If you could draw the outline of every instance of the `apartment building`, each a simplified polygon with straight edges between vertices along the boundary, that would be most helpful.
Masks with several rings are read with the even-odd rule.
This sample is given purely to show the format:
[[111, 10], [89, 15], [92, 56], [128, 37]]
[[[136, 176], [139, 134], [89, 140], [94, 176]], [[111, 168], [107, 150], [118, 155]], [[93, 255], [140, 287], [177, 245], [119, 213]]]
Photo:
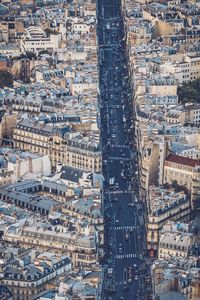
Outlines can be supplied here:
[[194, 26], [193, 26], [186, 28], [185, 37], [186, 35], [186, 43], [190, 45], [191, 44], [196, 43], [194, 42], [199, 42], [200, 38], [200, 26], [198, 25]]
[[157, 187], [151, 186], [147, 198], [147, 207], [148, 211], [147, 222], [147, 247], [150, 256], [156, 256], [158, 250], [159, 236], [161, 230], [164, 225], [170, 220], [178, 221], [180, 220], [184, 221], [188, 221], [190, 217], [190, 201], [188, 197], [184, 192], [176, 192], [172, 189], [165, 189], [161, 187]]
[[97, 255], [97, 247], [95, 234], [93, 225], [84, 224], [84, 223], [79, 224], [75, 225], [79, 231], [71, 230], [66, 228], [61, 231], [56, 230], [48, 229], [39, 224], [30, 226], [25, 226], [12, 228], [8, 228], [4, 233], [4, 240], [8, 242], [16, 242], [26, 247], [36, 246], [44, 251], [50, 249], [59, 253], [64, 253], [70, 257], [74, 266], [82, 266], [89, 267], [96, 263], [98, 258]]
[[182, 106], [179, 106], [172, 108], [167, 111], [165, 117], [166, 122], [169, 124], [177, 124], [184, 125], [186, 121], [186, 112], [184, 107]]
[[190, 80], [194, 80], [200, 77], [200, 56], [198, 52], [196, 53], [192, 52], [194, 53], [188, 53], [186, 58], [185, 61], [189, 62], [190, 66]]
[[189, 254], [193, 244], [193, 234], [189, 232], [188, 231], [187, 224], [176, 223], [178, 224], [174, 225], [173, 223], [169, 223], [163, 227], [160, 233], [159, 240], [158, 259], [162, 259], [165, 260], [170, 258], [171, 257], [188, 257]]
[[189, 103], [185, 106], [186, 112], [186, 123], [191, 124], [198, 124], [196, 125], [200, 124], [200, 104], [195, 104]]
[[161, 65], [160, 69], [164, 74], [168, 73], [174, 76], [177, 81], [182, 85], [183, 83], [188, 82], [191, 80], [194, 80], [200, 77], [200, 57], [199, 52], [192, 51], [182, 55], [175, 55], [170, 58], [171, 59], [167, 61]]
[[51, 160], [53, 165], [59, 162], [77, 168], [81, 169], [85, 171], [92, 171], [97, 173], [101, 172], [101, 153], [99, 144], [89, 136], [84, 137], [79, 134], [72, 136], [69, 139], [61, 140], [60, 137], [54, 136], [51, 141], [49, 147]]
[[171, 298], [176, 300], [177, 299], [187, 299], [198, 300], [200, 296], [199, 283], [199, 278], [198, 257], [191, 256], [187, 257], [181, 257], [175, 255], [167, 259], [155, 260], [152, 266], [152, 277], [153, 293], [154, 299], [158, 299], [160, 295], [164, 295], [163, 297], [167, 295]]
[[53, 280], [69, 273], [72, 267], [70, 259], [67, 256], [56, 254], [49, 252], [45, 252], [38, 254], [38, 251], [34, 250], [30, 250], [29, 255], [24, 250], [24, 257], [22, 253], [18, 259], [12, 259], [11, 263], [9, 259], [1, 266], [2, 272], [2, 276], [0, 280], [1, 284], [6, 285], [11, 291], [13, 295], [13, 300], [28, 300], [33, 296], [45, 291], [47, 289], [53, 288]]
[[94, 201], [96, 200], [85, 198], [84, 199], [72, 200], [67, 201], [66, 205], [61, 209], [63, 213], [78, 219], [79, 220], [87, 220], [88, 223], [93, 224], [94, 224], [97, 229], [98, 227], [98, 236], [99, 246], [103, 246], [104, 244], [104, 222], [101, 211], [101, 204]]
[[1, 143], [3, 138], [12, 138], [13, 136], [14, 129], [17, 123], [18, 119], [18, 114], [16, 113], [5, 113], [2, 117], [0, 123], [0, 135]]
[[156, 128], [151, 136], [145, 126], [138, 131], [139, 158], [140, 158], [139, 162], [140, 184], [142, 193], [145, 195], [148, 190], [149, 186], [153, 185], [157, 186], [163, 183], [163, 171], [164, 161], [166, 157], [168, 145], [163, 136], [160, 137], [156, 136], [157, 131]]
[[155, 95], [160, 96], [176, 96], [177, 94], [177, 86], [176, 81], [173, 77], [167, 76], [162, 76], [162, 78], [160, 74], [159, 75], [153, 76], [149, 83], [149, 85], [147, 88], [148, 92]]
[[2, 186], [10, 184], [12, 182], [13, 170], [9, 170], [8, 168], [4, 167], [2, 168], [1, 166], [0, 171], [0, 186]]
[[198, 199], [200, 194], [199, 190], [200, 186], [200, 160], [198, 159], [193, 159], [186, 157], [170, 154], [166, 159], [164, 165], [164, 183], [168, 183], [170, 184], [174, 182], [175, 181], [178, 185], [186, 187], [191, 194], [191, 204], [194, 209], [194, 205], [198, 205]]
[[[103, 276], [101, 268], [96, 267], [96, 268], [89, 273], [84, 274], [80, 271], [76, 276], [72, 273], [66, 278], [61, 282], [60, 281], [58, 291], [56, 291], [55, 298], [52, 298], [52, 300], [98, 300], [101, 298], [102, 286], [102, 282]], [[40, 298], [40, 300], [44, 300], [42, 299]]]
[[166, 113], [165, 116], [165, 120], [166, 120], [168, 124], [178, 124], [183, 125], [187, 124], [187, 125], [191, 124], [196, 125], [200, 124], [200, 106], [198, 103], [192, 104], [194, 103], [187, 103], [184, 105], [179, 105], [169, 109]]
[[152, 34], [151, 36], [152, 28], [152, 27], [150, 23], [144, 21], [143, 26], [138, 26], [138, 24], [137, 20], [133, 20], [129, 19], [126, 24], [127, 28], [127, 39], [128, 45], [133, 46], [139, 46], [141, 45], [146, 44], [151, 40]]
[[14, 131], [13, 140], [14, 138], [14, 146], [15, 148], [19, 148], [22, 150], [38, 153], [48, 154], [49, 142], [50, 137], [53, 136], [55, 128], [52, 126], [32, 122], [28, 120], [23, 120], [19, 122], [18, 123]]
[[[100, 197], [92, 198], [92, 195], [80, 197], [81, 187], [79, 192], [68, 187], [60, 182], [56, 182], [52, 180], [36, 181], [28, 180], [17, 183], [6, 187], [2, 189], [0, 195], [1, 203], [1, 207], [5, 207], [15, 205], [16, 210], [20, 212], [16, 215], [23, 219], [19, 227], [17, 220], [13, 220], [14, 227], [10, 226], [10, 221], [6, 224], [3, 220], [1, 229], [4, 233], [4, 237], [5, 241], [13, 243], [17, 242], [25, 248], [35, 246], [43, 250], [51, 249], [60, 253], [65, 253], [71, 258], [75, 266], [84, 266], [89, 267], [97, 262], [100, 256], [104, 255], [103, 251], [104, 237], [104, 228], [103, 219], [101, 214]], [[20, 209], [26, 210], [26, 214], [21, 217]], [[31, 211], [35, 213], [30, 218]], [[29, 217], [26, 219], [28, 213]]]
[[85, 171], [101, 172], [101, 153], [99, 144], [93, 136], [84, 136], [79, 133], [73, 133], [66, 136], [66, 134], [63, 136], [62, 132], [69, 132], [70, 130], [69, 126], [63, 128], [63, 130], [55, 126], [47, 125], [36, 123], [27, 120], [23, 120], [18, 123], [14, 132], [14, 146], [23, 150], [33, 152], [33, 153], [48, 154], [54, 167], [59, 163], [65, 164], [69, 166], [81, 169]]
[[7, 70], [8, 66], [8, 62], [6, 57], [0, 55], [0, 71], [5, 70]]

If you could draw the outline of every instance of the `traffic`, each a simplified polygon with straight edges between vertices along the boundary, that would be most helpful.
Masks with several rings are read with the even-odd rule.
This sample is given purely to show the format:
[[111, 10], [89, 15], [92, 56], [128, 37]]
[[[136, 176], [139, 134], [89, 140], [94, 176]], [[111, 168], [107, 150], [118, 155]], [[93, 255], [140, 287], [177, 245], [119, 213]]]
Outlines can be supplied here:
[[129, 78], [125, 46], [125, 40], [119, 0], [98, 0], [98, 27], [99, 61], [100, 93], [101, 137], [103, 160], [104, 192], [103, 196], [104, 200], [103, 206], [104, 210], [105, 228], [105, 250], [104, 273], [103, 299], [114, 300], [127, 300], [146, 299], [144, 289], [145, 284], [146, 268], [144, 260], [145, 250], [145, 230], [143, 214], [143, 205], [139, 200], [138, 166], [137, 151], [135, 137], [134, 116], [132, 100], [132, 93]]

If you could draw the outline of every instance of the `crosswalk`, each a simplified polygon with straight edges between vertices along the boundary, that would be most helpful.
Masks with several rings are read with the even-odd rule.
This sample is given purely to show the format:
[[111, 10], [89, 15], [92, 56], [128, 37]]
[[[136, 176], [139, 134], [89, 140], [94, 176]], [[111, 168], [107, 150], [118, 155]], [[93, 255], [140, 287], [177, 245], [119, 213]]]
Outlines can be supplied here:
[[137, 258], [138, 256], [138, 255], [134, 253], [132, 254], [121, 254], [115, 255], [116, 260], [117, 259], [132, 258]]
[[117, 226], [116, 225], [115, 230], [133, 230], [137, 228], [137, 226]]
[[113, 160], [126, 161], [130, 161], [130, 158], [119, 157], [115, 157], [111, 156], [110, 155], [109, 160]]
[[111, 145], [112, 148], [123, 148], [130, 149], [130, 147], [125, 145], [120, 145], [118, 144], [117, 146]]
[[121, 281], [117, 282], [119, 281], [115, 282], [116, 287], [117, 286], [124, 285], [125, 283]]
[[108, 193], [113, 194], [125, 194], [123, 193], [128, 194], [132, 194], [132, 191], [124, 191], [126, 192], [118, 190], [116, 191], [111, 191]]

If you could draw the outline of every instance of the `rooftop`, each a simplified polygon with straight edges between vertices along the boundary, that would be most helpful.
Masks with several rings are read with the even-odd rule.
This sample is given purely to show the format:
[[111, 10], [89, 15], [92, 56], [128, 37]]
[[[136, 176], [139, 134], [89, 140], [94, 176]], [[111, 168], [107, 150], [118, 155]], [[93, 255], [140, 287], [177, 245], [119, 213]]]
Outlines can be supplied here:
[[170, 210], [172, 210], [176, 207], [188, 202], [189, 205], [189, 200], [184, 192], [177, 192], [173, 189], [167, 189], [160, 187], [151, 186], [149, 189], [148, 202], [149, 216], [159, 216], [166, 213]]
[[195, 167], [200, 165], [200, 160], [193, 159], [185, 157], [172, 154], [170, 154], [166, 159], [167, 162], [170, 162], [178, 164], [187, 166], [191, 167]]

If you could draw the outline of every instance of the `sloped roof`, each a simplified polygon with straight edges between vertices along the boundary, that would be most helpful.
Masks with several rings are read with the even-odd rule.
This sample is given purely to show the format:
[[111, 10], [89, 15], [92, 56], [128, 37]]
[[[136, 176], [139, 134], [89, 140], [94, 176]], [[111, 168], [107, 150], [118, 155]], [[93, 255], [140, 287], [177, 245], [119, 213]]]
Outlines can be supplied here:
[[84, 172], [82, 170], [75, 168], [67, 166], [63, 166], [61, 170], [62, 173], [61, 178], [66, 180], [74, 182], [79, 183], [79, 179], [82, 178]]
[[185, 157], [172, 154], [170, 154], [166, 159], [166, 161], [175, 163], [187, 166], [194, 167], [200, 165], [200, 160], [193, 159]]

